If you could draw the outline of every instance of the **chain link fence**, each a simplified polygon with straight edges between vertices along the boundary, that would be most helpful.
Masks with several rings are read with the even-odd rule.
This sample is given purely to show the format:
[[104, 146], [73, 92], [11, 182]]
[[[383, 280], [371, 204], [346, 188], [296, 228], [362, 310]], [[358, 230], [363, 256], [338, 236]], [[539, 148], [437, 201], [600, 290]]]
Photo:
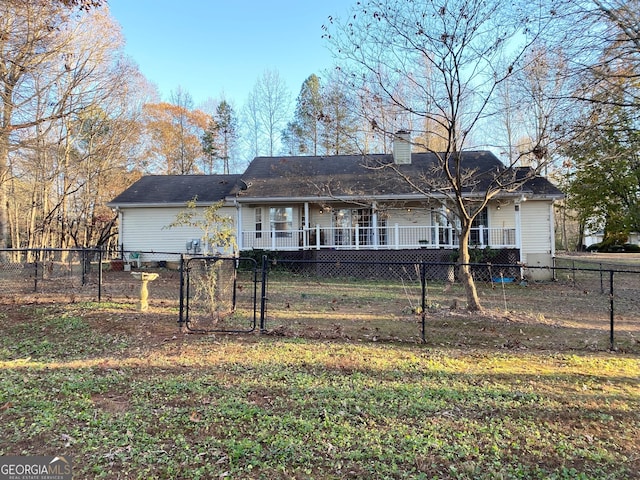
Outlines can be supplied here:
[[248, 333], [256, 328], [258, 320], [258, 285], [260, 281], [256, 260], [248, 258], [206, 257], [192, 257], [185, 260], [183, 264], [184, 283], [182, 289], [182, 298], [179, 323], [188, 331], [205, 333], [214, 332], [223, 332]]
[[396, 262], [364, 261], [289, 259], [245, 259], [185, 258], [179, 253], [141, 252], [106, 252], [90, 249], [41, 249], [0, 250], [0, 302], [52, 302], [69, 303], [93, 301], [127, 304], [134, 310], [140, 297], [140, 273], [157, 273], [158, 277], [148, 283], [150, 312], [171, 316], [188, 331], [253, 331], [257, 326], [266, 334], [361, 341], [421, 342], [454, 347], [473, 345], [511, 349], [605, 350], [613, 347], [620, 351], [640, 353], [640, 266], [588, 262], [578, 259], [557, 259], [554, 268], [542, 267], [553, 281], [534, 281], [536, 267], [513, 264], [482, 263], [471, 266], [483, 312], [469, 312], [465, 309], [467, 294], [457, 278], [456, 265], [450, 262]]
[[0, 254], [0, 291], [4, 295], [24, 296], [34, 294], [45, 295], [69, 295], [73, 293], [90, 293], [91, 287], [92, 265], [96, 264], [101, 253], [95, 250], [83, 249], [1, 249]]
[[[475, 313], [466, 311], [467, 293], [457, 278], [457, 267], [454, 263], [368, 262], [293, 260], [272, 259], [265, 262], [268, 274], [265, 317], [266, 330], [273, 334], [335, 339], [437, 343], [448, 346], [482, 345], [510, 349], [585, 349], [600, 350], [612, 348], [624, 351], [640, 351], [640, 271], [588, 266], [529, 267], [515, 264], [470, 264], [478, 296], [484, 311]], [[549, 281], [532, 280], [544, 276], [554, 277]]]
[[141, 272], [158, 273], [158, 278], [148, 285], [152, 294], [149, 301], [157, 306], [174, 308], [177, 314], [180, 297], [180, 277], [181, 253], [145, 252], [108, 252], [97, 249], [5, 249], [0, 251], [0, 296], [4, 301], [25, 302], [49, 302], [72, 303], [85, 301], [136, 303], [139, 299], [141, 282], [136, 274]]

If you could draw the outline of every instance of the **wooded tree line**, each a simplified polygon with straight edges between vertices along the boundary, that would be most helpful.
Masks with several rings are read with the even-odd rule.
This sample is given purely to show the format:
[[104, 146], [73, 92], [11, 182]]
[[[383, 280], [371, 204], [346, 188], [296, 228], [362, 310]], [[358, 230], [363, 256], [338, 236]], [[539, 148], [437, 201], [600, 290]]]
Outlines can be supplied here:
[[[0, 247], [70, 247], [108, 244], [114, 230], [115, 215], [105, 204], [142, 175], [234, 173], [242, 171], [251, 158], [261, 155], [322, 155], [391, 152], [393, 136], [400, 129], [410, 130], [415, 151], [454, 152], [471, 148], [492, 148], [510, 166], [529, 166], [556, 179], [568, 194], [566, 214], [560, 217], [615, 234], [638, 230], [640, 179], [638, 121], [640, 0], [573, 0], [505, 3], [495, 0], [436, 0], [419, 2], [404, 0], [374, 0], [355, 3], [348, 19], [327, 18], [323, 37], [336, 54], [336, 69], [307, 77], [295, 99], [276, 70], [264, 71], [241, 107], [222, 98], [196, 106], [188, 92], [179, 87], [164, 101], [123, 52], [123, 37], [104, 0], [0, 0]], [[563, 246], [582, 245], [580, 235], [572, 236], [564, 228]], [[471, 220], [477, 206], [461, 205], [459, 214]], [[450, 181], [461, 182], [454, 171]]]

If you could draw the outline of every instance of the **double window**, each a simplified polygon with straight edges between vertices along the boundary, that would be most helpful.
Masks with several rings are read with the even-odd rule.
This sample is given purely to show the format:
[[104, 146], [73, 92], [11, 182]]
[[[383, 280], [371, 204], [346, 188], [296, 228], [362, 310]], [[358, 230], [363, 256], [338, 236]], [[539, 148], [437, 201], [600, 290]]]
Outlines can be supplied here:
[[270, 210], [270, 230], [274, 232], [276, 237], [291, 237], [293, 228], [293, 207], [272, 207]]
[[[269, 231], [274, 232], [276, 237], [291, 237], [293, 226], [293, 207], [273, 207], [269, 209]], [[255, 238], [262, 238], [263, 232], [263, 207], [256, 207], [254, 211], [255, 219]]]

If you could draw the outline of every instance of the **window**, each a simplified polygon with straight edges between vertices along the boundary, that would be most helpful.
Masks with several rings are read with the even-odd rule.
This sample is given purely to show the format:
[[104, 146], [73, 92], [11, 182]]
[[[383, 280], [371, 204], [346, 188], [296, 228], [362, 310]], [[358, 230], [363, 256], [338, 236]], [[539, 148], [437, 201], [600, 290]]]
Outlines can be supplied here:
[[[488, 224], [488, 218], [487, 209], [485, 208], [478, 214], [472, 223], [472, 228], [470, 234], [470, 244], [475, 245], [488, 245], [488, 232], [487, 228]], [[482, 239], [480, 236], [481, 231], [480, 227], [482, 227]]]
[[[374, 245], [374, 238], [373, 219], [371, 209], [341, 209], [333, 211], [334, 243], [337, 245], [342, 245], [347, 246], [355, 244], [354, 232], [357, 224], [358, 228], [358, 238], [357, 240], [359, 245]], [[384, 220], [377, 225], [384, 226]], [[383, 241], [386, 242], [386, 236]]]
[[255, 238], [262, 238], [262, 208], [258, 207], [259, 208], [255, 208]]
[[270, 209], [270, 229], [275, 232], [276, 237], [291, 237], [293, 226], [293, 207], [274, 207]]
[[359, 226], [359, 245], [374, 245], [374, 239], [373, 222], [372, 213], [371, 209], [357, 209], [357, 222]]
[[452, 229], [450, 221], [448, 217], [450, 211], [444, 207], [438, 209], [432, 208], [431, 211], [431, 225], [433, 226], [432, 233], [431, 243], [441, 245], [449, 245], [452, 240]]

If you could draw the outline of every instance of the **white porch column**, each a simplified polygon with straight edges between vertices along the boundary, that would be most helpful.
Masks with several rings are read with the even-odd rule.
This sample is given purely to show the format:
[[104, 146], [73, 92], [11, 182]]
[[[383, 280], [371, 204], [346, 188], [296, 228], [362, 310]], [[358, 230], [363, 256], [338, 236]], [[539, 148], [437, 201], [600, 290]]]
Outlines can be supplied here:
[[377, 250], [379, 246], [379, 237], [378, 224], [377, 207], [377, 203], [373, 202], [371, 207], [372, 209], [372, 217], [373, 239], [373, 244], [374, 250]]
[[395, 249], [399, 249], [399, 235], [400, 237], [399, 229], [399, 225], [397, 222], [394, 227], [394, 243]]
[[309, 221], [309, 217], [310, 211], [308, 202], [304, 202], [304, 218], [305, 220], [303, 226], [303, 249], [307, 249], [308, 245], [309, 225], [310, 225]]

